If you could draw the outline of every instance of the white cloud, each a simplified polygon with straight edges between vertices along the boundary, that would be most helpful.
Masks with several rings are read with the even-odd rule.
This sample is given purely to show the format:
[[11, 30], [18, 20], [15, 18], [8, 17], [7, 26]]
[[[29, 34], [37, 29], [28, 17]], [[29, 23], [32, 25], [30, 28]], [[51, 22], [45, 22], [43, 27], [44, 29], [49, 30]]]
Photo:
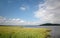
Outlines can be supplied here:
[[22, 4], [19, 9], [23, 11], [25, 11], [29, 9], [29, 6], [24, 4]]
[[20, 6], [20, 10], [21, 10], [25, 11], [27, 8], [22, 6], [21, 8]]
[[33, 13], [35, 13], [35, 17], [39, 18], [41, 21], [40, 22], [44, 23], [48, 22], [55, 23], [60, 23], [60, 0], [45, 0], [45, 3], [43, 4], [39, 4], [39, 9], [38, 10]]
[[1, 16], [0, 17], [0, 23], [2, 23], [7, 19]]
[[4, 17], [0, 16], [0, 25], [21, 25], [19, 24], [24, 23], [24, 20], [23, 20], [19, 18], [8, 19]]
[[38, 23], [36, 22], [30, 22], [23, 20], [19, 18], [11, 18], [13, 19], [10, 18], [8, 19], [4, 17], [0, 16], [0, 25], [38, 25]]
[[21, 10], [25, 10], [27, 8], [23, 7], [20, 7]]

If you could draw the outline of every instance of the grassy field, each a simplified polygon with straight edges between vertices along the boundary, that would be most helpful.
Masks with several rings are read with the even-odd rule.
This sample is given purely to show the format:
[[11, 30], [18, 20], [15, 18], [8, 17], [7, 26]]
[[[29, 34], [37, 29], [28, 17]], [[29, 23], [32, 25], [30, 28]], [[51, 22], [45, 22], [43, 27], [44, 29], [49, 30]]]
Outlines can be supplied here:
[[46, 38], [48, 37], [46, 36], [50, 34], [50, 30], [45, 28], [25, 28], [17, 26], [0, 26], [0, 38]]

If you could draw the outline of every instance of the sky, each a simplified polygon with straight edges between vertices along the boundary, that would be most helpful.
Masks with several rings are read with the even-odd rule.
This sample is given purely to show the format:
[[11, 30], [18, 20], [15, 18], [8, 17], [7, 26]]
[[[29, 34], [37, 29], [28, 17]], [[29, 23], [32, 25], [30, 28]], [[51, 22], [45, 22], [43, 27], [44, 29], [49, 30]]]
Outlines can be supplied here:
[[60, 25], [60, 0], [0, 0], [0, 25], [39, 25], [45, 23], [59, 23]]

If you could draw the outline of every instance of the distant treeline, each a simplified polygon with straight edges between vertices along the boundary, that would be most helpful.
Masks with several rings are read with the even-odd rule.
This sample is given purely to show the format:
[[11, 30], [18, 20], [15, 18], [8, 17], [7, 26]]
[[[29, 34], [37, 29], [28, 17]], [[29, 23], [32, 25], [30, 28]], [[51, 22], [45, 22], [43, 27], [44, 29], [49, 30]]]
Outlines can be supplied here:
[[50, 23], [47, 23], [39, 25], [40, 26], [60, 26], [60, 24], [54, 24]]

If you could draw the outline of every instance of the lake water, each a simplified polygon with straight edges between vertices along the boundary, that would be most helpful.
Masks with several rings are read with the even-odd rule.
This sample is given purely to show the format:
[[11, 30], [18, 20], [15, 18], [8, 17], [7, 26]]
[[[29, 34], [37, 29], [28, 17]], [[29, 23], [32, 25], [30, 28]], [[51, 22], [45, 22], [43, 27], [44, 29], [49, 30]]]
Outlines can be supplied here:
[[25, 26], [23, 27], [30, 28], [47, 28], [53, 30], [51, 31], [51, 35], [52, 37], [50, 38], [60, 38], [60, 26]]

